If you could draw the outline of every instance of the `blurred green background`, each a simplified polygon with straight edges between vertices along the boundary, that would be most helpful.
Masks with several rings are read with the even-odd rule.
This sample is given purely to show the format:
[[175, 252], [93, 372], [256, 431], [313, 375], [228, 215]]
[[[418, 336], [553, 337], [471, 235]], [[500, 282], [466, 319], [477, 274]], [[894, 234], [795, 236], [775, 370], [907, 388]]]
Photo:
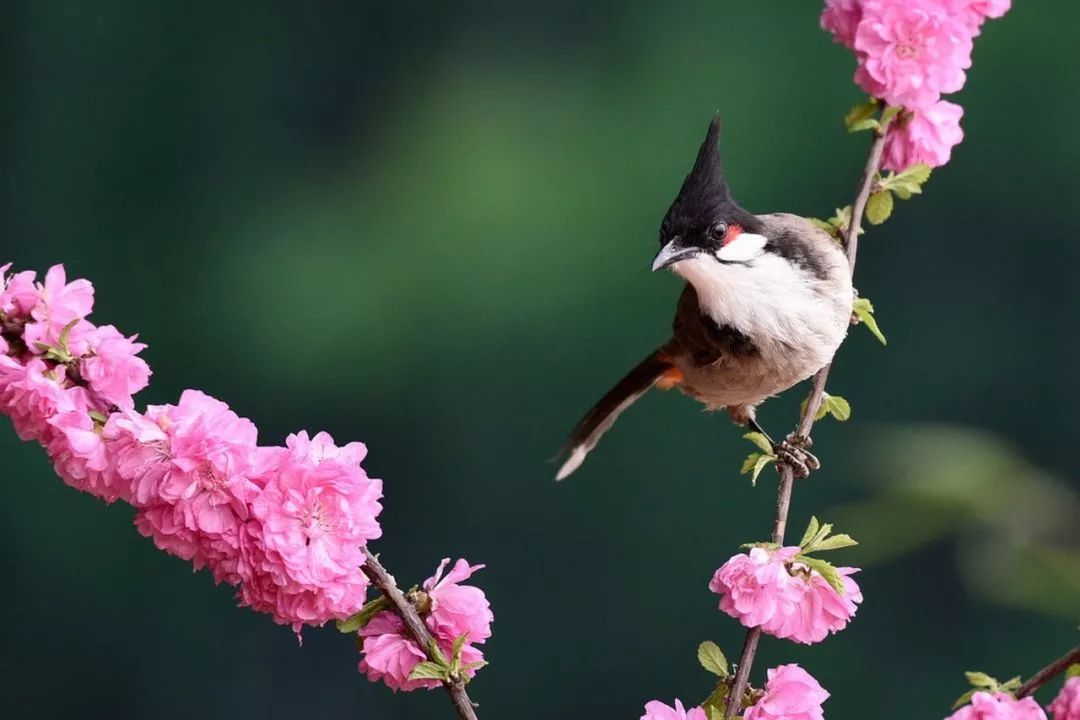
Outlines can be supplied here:
[[[750, 210], [825, 215], [851, 199], [868, 138], [846, 135], [839, 119], [861, 97], [850, 80], [854, 60], [817, 28], [818, 2], [448, 2], [352, 3], [10, 2], [0, 8], [3, 120], [2, 257], [39, 270], [60, 261], [98, 286], [97, 319], [142, 335], [155, 376], [142, 402], [171, 402], [185, 386], [205, 389], [256, 421], [269, 444], [302, 427], [369, 444], [368, 471], [386, 480], [385, 536], [375, 547], [402, 581], [424, 579], [445, 554], [489, 564], [480, 577], [497, 613], [487, 667], [470, 689], [485, 718], [638, 718], [647, 699], [701, 701], [710, 689], [694, 650], [707, 637], [737, 657], [742, 629], [718, 612], [706, 582], [738, 544], [766, 537], [774, 503], [771, 470], [755, 490], [736, 471], [750, 447], [724, 416], [707, 416], [681, 395], [654, 393], [632, 409], [571, 481], [555, 486], [550, 458], [582, 411], [666, 334], [679, 282], [648, 271], [660, 219], [686, 172], [712, 112], [724, 114], [727, 167], [736, 194]], [[828, 718], [940, 718], [964, 688], [963, 669], [1027, 675], [1076, 642], [1080, 605], [1080, 516], [1076, 460], [1080, 294], [1076, 41], [1080, 4], [1024, 1], [980, 36], [963, 103], [967, 138], [926, 190], [865, 238], [856, 286], [875, 301], [889, 348], [857, 327], [841, 355], [830, 386], [855, 406], [848, 426], [825, 420], [815, 437], [826, 469], [797, 487], [791, 523], [796, 538], [814, 512], [864, 543], [834, 559], [862, 565], [866, 603], [848, 630], [813, 649], [765, 640], [754, 682], [768, 665], [797, 660], [831, 690]], [[353, 644], [330, 628], [306, 632], [302, 649], [289, 630], [234, 606], [228, 590], [158, 552], [131, 527], [129, 508], [107, 507], [62, 485], [39, 450], [0, 431], [6, 498], [1, 504], [0, 715], [12, 718], [450, 718], [441, 692], [396, 696], [358, 676]], [[792, 426], [802, 390], [766, 405], [759, 417], [776, 434]]]

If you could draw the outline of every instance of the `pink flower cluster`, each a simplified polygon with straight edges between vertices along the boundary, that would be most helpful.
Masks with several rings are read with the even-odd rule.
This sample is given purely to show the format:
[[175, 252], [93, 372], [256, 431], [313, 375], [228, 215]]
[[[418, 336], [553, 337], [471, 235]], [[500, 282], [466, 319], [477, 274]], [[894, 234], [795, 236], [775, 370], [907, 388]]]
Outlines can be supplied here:
[[[339, 448], [325, 432], [310, 438], [305, 431], [289, 437], [285, 447], [259, 447], [255, 424], [231, 411], [226, 404], [194, 389], [185, 391], [176, 405], [149, 406], [143, 414], [134, 409], [133, 395], [146, 386], [151, 370], [138, 354], [146, 347], [109, 326], [97, 327], [86, 319], [92, 311], [94, 291], [88, 280], [67, 281], [63, 266], [52, 267], [40, 284], [31, 271], [8, 276], [9, 266], [0, 267], [0, 412], [10, 417], [20, 438], [38, 441], [47, 451], [64, 482], [107, 501], [124, 500], [136, 508], [135, 526], [162, 550], [211, 571], [216, 581], [238, 587], [238, 601], [296, 629], [350, 616], [364, 605], [369, 582], [359, 568], [364, 562], [362, 547], [380, 535], [382, 481], [370, 478], [360, 466], [366, 451], [360, 442]], [[442, 613], [453, 621], [456, 601], [450, 599]]]
[[1053, 702], [1047, 708], [1053, 716], [1053, 720], [1080, 720], [1080, 676], [1074, 676], [1066, 680], [1061, 690]]
[[[746, 720], [823, 720], [822, 704], [830, 696], [812, 676], [796, 664], [786, 664], [767, 671], [767, 682], [761, 697], [741, 715]], [[645, 707], [645, 713], [640, 720], [706, 720], [707, 716], [703, 708], [695, 707], [688, 710], [677, 699], [673, 708], [659, 701], [649, 702]]]
[[950, 715], [946, 720], [1047, 720], [1047, 716], [1032, 697], [1028, 697], [1018, 700], [1008, 693], [1002, 692], [977, 692], [971, 697], [971, 702]]
[[787, 664], [768, 670], [764, 696], [745, 711], [744, 720], [823, 720], [823, 712], [822, 705], [830, 695], [812, 676], [796, 664]]
[[758, 546], [746, 553], [735, 555], [716, 571], [709, 585], [710, 590], [720, 595], [719, 609], [741, 622], [746, 627], [758, 627], [768, 634], [806, 644], [820, 642], [829, 634], [843, 629], [854, 615], [863, 598], [856, 582], [850, 576], [858, 570], [849, 567], [837, 568], [845, 588], [843, 595], [836, 591], [820, 573], [793, 559], [802, 551], [798, 546], [770, 550]]
[[[459, 660], [462, 673], [470, 679], [484, 662], [483, 654], [475, 645], [484, 643], [491, 635], [492, 612], [484, 592], [477, 587], [460, 584], [485, 566], [479, 565], [470, 566], [464, 559], [459, 559], [447, 574], [443, 575], [450, 559], [443, 559], [433, 576], [423, 583], [423, 592], [427, 599], [420, 605], [425, 606], [424, 621], [447, 659], [453, 659], [453, 645], [463, 637]], [[427, 659], [426, 654], [405, 630], [404, 623], [398, 615], [387, 610], [377, 613], [360, 631], [363, 657], [358, 667], [372, 681], [382, 680], [393, 690], [411, 691], [422, 688], [429, 689], [440, 686], [440, 681], [428, 678], [409, 679], [416, 666]]]
[[645, 713], [639, 720], [707, 720], [707, 715], [701, 707], [694, 707], [689, 710], [685, 709], [681, 701], [676, 698], [674, 708], [660, 701], [652, 701], [646, 704]]
[[899, 171], [919, 162], [938, 167], [949, 160], [952, 148], [964, 138], [959, 123], [963, 111], [961, 107], [941, 99], [942, 95], [960, 90], [966, 81], [966, 70], [970, 67], [973, 42], [987, 19], [1000, 17], [1011, 8], [1011, 0], [826, 0], [820, 26], [832, 34], [837, 42], [854, 51], [858, 60], [855, 81], [866, 92], [890, 105], [905, 108], [887, 137], [884, 167]]

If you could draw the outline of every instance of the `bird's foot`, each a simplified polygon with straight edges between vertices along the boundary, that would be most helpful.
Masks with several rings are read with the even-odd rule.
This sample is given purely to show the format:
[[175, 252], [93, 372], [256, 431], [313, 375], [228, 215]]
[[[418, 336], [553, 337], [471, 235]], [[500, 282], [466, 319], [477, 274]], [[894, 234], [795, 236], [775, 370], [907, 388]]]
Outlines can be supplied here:
[[796, 478], [801, 479], [809, 477], [812, 471], [820, 469], [821, 463], [815, 455], [809, 452], [808, 448], [812, 446], [810, 437], [791, 434], [785, 440], [774, 444], [774, 453], [777, 459], [777, 464], [785, 464], [792, 468]]

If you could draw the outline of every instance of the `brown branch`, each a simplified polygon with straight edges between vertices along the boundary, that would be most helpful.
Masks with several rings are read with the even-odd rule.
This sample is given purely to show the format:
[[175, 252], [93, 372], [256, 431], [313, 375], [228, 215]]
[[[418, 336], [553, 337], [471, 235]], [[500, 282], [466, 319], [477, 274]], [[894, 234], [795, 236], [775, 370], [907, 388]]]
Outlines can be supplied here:
[[1072, 665], [1080, 662], [1080, 644], [1039, 671], [1021, 686], [1017, 692], [1017, 697], [1022, 698], [1032, 695], [1042, 686], [1057, 675], [1063, 672]]
[[[884, 123], [875, 131], [874, 138], [863, 174], [859, 184], [844, 242], [851, 273], [854, 275], [859, 233], [862, 219], [880, 167], [888, 124]], [[746, 690], [761, 634], [760, 628], [751, 628], [746, 636], [725, 713], [726, 720], [730, 720], [742, 712], [741, 699]], [[783, 546], [794, 483], [794, 469], [789, 463], [779, 462], [778, 470], [777, 508], [773, 526], [772, 541]], [[809, 440], [815, 418], [823, 400], [825, 386], [831, 367], [831, 363], [820, 370], [814, 377], [810, 394], [802, 417], [796, 428], [794, 436]]]
[[[413, 604], [398, 587], [394, 578], [390, 575], [371, 551], [365, 547], [364, 552], [367, 559], [361, 569], [381, 592], [404, 622], [406, 627], [413, 638], [428, 656], [433, 662], [436, 658], [431, 655], [432, 636], [416, 608]], [[461, 678], [453, 678], [443, 683], [460, 720], [477, 720], [474, 705], [466, 691], [464, 683]]]

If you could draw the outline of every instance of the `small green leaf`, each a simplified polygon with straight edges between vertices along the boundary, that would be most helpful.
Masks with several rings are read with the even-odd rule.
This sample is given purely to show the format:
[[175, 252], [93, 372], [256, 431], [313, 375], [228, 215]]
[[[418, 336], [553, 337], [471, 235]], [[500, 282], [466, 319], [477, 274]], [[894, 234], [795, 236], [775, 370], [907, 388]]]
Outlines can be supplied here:
[[811, 217], [807, 218], [811, 223], [828, 233], [834, 237], [837, 237], [839, 233], [839, 229], [829, 222], [818, 218]]
[[432, 638], [428, 645], [428, 653], [434, 662], [445, 668], [450, 664], [444, 653], [442, 652], [434, 638]]
[[762, 433], [755, 432], [752, 432], [744, 434], [743, 438], [750, 441], [762, 451], [771, 455], [773, 451], [772, 445]]
[[417, 664], [410, 674], [408, 679], [413, 680], [418, 680], [431, 679], [443, 681], [448, 679], [447, 668], [435, 662], [426, 661]]
[[853, 133], [856, 132], [879, 128], [880, 124], [878, 120], [874, 118], [866, 118], [856, 121], [848, 126], [848, 131]]
[[974, 689], [966, 692], [959, 697], [953, 704], [951, 709], [955, 710], [968, 703], [972, 698], [976, 691]]
[[723, 720], [723, 712], [718, 706], [714, 705], [707, 706], [708, 720]]
[[1080, 663], [1069, 666], [1069, 667], [1065, 672], [1064, 676], [1066, 680], [1075, 677], [1080, 677]]
[[[823, 399], [819, 406], [815, 416], [815, 422], [824, 418], [828, 411], [825, 405], [824, 398], [827, 394], [823, 393]], [[800, 416], [805, 416], [807, 409], [809, 397], [807, 397], [800, 403]]]
[[868, 221], [874, 225], [879, 225], [885, 222], [889, 218], [892, 213], [894, 204], [892, 193], [888, 190], [883, 189], [872, 194], [869, 199], [866, 206], [866, 216]]
[[[877, 123], [873, 116], [877, 111], [878, 104], [876, 100], [871, 99], [869, 102], [861, 104], [855, 106], [845, 115], [844, 122], [849, 132], [853, 132], [874, 127]], [[866, 125], [867, 121], [871, 124]]]
[[756, 487], [756, 483], [760, 474], [769, 463], [776, 460], [775, 456], [762, 454], [758, 458], [753, 468], [751, 479], [752, 487]]
[[365, 626], [378, 613], [391, 607], [388, 601], [383, 595], [365, 604], [357, 613], [346, 619], [337, 621], [336, 626], [339, 632], [346, 634], [356, 633]]
[[874, 316], [875, 309], [868, 298], [863, 297], [856, 299], [853, 305], [853, 311], [856, 316], [879, 341], [883, 345], [887, 345], [887, 341], [880, 329]]
[[698, 650], [698, 659], [703, 668], [707, 671], [721, 678], [725, 678], [729, 676], [729, 666], [726, 658], [720, 648], [715, 642], [709, 641], [705, 641], [700, 644]]
[[841, 549], [858, 545], [858, 542], [846, 534], [837, 534], [824, 539], [805, 549], [804, 552], [820, 552]]
[[1013, 694], [1022, 686], [1022, 681], [1020, 676], [1015, 676], [1000, 684], [998, 689], [1001, 691]]
[[59, 339], [59, 346], [63, 353], [70, 357], [70, 353], [68, 344], [71, 331], [81, 320], [81, 318], [75, 318], [63, 327]]
[[969, 684], [976, 688], [983, 689], [996, 689], [999, 684], [996, 679], [983, 672], [975, 671], [966, 671], [964, 674]]
[[798, 546], [805, 548], [817, 534], [820, 527], [820, 524], [816, 516], [812, 516], [805, 532]]
[[841, 422], [845, 422], [851, 418], [851, 407], [849, 402], [843, 397], [825, 393], [822, 404], [826, 411], [830, 414], [837, 420]]
[[751, 453], [744, 461], [739, 474], [744, 474], [751, 473], [751, 478], [752, 486], [756, 487], [756, 483], [759, 476], [762, 471], [770, 462], [775, 461], [775, 456], [770, 453]]
[[463, 633], [456, 638], [452, 647], [452, 660], [456, 662], [460, 661], [461, 654], [462, 650], [468, 639], [468, 633]]
[[839, 574], [835, 567], [826, 561], [801, 554], [795, 557], [794, 560], [804, 564], [812, 570], [817, 572], [842, 596], [846, 593], [846, 589], [844, 585], [842, 576]]
[[106, 424], [108, 420], [108, 416], [101, 412], [95, 410], [91, 410], [89, 414], [90, 418], [97, 424], [102, 426]]
[[879, 120], [881, 125], [885, 126], [893, 120], [901, 111], [903, 107], [897, 106], [888, 106], [883, 110]]

